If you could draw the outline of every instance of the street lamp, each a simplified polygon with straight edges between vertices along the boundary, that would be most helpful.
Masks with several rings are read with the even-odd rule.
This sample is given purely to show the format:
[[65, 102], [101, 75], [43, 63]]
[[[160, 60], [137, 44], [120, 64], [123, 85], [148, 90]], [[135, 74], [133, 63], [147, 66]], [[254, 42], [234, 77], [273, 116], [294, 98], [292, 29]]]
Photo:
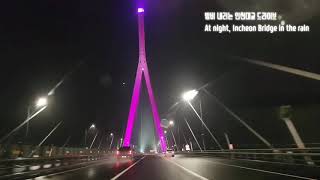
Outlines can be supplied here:
[[174, 121], [170, 120], [169, 123], [170, 126], [173, 126], [174, 125]]
[[86, 127], [85, 132], [85, 139], [84, 137], [85, 142], [84, 143], [86, 147], [87, 141], [87, 137], [89, 132], [87, 131], [89, 131], [96, 128], [95, 124], [93, 122], [88, 129]]
[[109, 146], [109, 150], [111, 150], [114, 138], [114, 134], [112, 133], [110, 133], [111, 139], [110, 145]]
[[93, 124], [88, 128], [91, 129], [92, 129], [96, 127], [95, 124]]
[[47, 97], [41, 97], [37, 100], [36, 105], [37, 108], [42, 107], [47, 105], [48, 103]]
[[169, 121], [169, 129], [170, 131], [174, 141], [174, 144], [177, 148], [178, 150], [178, 148], [174, 134], [171, 128], [170, 127], [173, 127], [174, 126], [174, 122], [175, 121], [171, 120]]
[[182, 96], [183, 100], [187, 101], [188, 102], [192, 100], [193, 98], [194, 100], [194, 98], [198, 93], [198, 91], [196, 90], [191, 90], [189, 91], [188, 91], [184, 93], [183, 94]]
[[144, 8], [138, 8], [137, 12], [138, 10], [138, 13], [143, 13], [144, 12]]

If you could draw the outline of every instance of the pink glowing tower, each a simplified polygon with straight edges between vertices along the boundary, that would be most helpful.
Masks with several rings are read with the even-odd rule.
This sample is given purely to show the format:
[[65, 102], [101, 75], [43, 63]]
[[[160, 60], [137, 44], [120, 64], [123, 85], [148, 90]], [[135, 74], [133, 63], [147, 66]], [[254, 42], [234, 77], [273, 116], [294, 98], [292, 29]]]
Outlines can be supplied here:
[[164, 136], [163, 131], [160, 124], [160, 119], [157, 107], [152, 88], [150, 79], [149, 72], [146, 60], [145, 45], [144, 22], [144, 8], [137, 8], [138, 15], [138, 19], [139, 41], [139, 60], [138, 67], [136, 73], [135, 82], [133, 92], [127, 124], [126, 131], [123, 143], [123, 146], [130, 146], [131, 137], [137, 108], [139, 103], [139, 99], [141, 86], [142, 76], [144, 75], [145, 80], [153, 115], [156, 132], [158, 135], [160, 141], [162, 152], [166, 151], [166, 144]]

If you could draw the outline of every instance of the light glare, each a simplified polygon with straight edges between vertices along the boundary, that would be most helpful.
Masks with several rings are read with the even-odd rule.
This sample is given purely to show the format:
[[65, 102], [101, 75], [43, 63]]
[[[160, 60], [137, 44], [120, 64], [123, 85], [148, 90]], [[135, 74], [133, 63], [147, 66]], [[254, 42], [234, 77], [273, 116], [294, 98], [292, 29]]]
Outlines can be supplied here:
[[47, 98], [43, 97], [42, 97], [40, 98], [39, 98], [36, 104], [37, 108], [38, 107], [46, 106], [47, 104]]
[[169, 122], [169, 126], [170, 124], [171, 126], [175, 124], [174, 123], [171, 119]]
[[182, 96], [182, 98], [186, 101], [191, 101], [193, 98], [194, 100], [194, 98], [198, 93], [198, 91], [196, 90], [192, 90], [185, 92]]
[[137, 12], [138, 10], [138, 13], [140, 13], [144, 12], [144, 8], [138, 8]]

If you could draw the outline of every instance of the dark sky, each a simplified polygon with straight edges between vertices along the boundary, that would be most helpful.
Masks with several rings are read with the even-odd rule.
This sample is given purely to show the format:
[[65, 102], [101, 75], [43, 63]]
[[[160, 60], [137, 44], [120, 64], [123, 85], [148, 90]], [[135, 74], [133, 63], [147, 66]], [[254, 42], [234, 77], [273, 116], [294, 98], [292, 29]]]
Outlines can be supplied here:
[[[138, 55], [137, 18], [135, 11], [136, 5], [134, 1], [82, 0], [77, 1], [47, 0], [35, 1], [11, 1], [1, 2], [0, 9], [0, 57], [1, 61], [0, 72], [1, 87], [0, 92], [0, 135], [5, 134], [25, 118], [28, 105], [32, 104], [36, 98], [47, 93], [67, 73], [75, 68], [79, 62], [84, 62], [65, 81], [58, 89], [50, 101], [49, 107], [31, 122], [30, 142], [37, 143], [58, 122], [63, 120], [63, 124], [52, 138], [48, 139], [48, 144], [53, 143], [59, 145], [70, 135], [72, 136], [70, 143], [76, 146], [83, 142], [84, 129], [94, 122], [102, 133], [114, 132], [118, 136], [123, 133], [128, 113]], [[299, 22], [311, 25], [311, 33], [284, 33], [276, 34], [260, 33], [208, 34], [203, 32], [204, 21], [203, 11], [227, 10], [236, 6], [237, 1], [229, 1], [225, 4], [220, 1], [208, 1], [156, 0], [146, 2], [145, 20], [147, 55], [151, 77], [160, 113], [164, 115], [172, 104], [178, 100], [182, 91], [199, 87], [218, 78], [215, 84], [207, 89], [234, 109], [276, 106], [283, 104], [308, 105], [318, 103], [320, 88], [319, 82], [272, 70], [253, 66], [231, 58], [229, 56], [241, 56], [289, 66], [320, 73], [318, 45], [320, 38], [319, 11], [313, 9], [313, 14], [305, 17], [300, 14]], [[275, 10], [295, 11], [294, 3], [275, 4], [261, 3], [260, 10], [269, 10], [276, 6]], [[246, 132], [238, 126], [220, 123], [211, 123], [215, 128], [222, 129], [220, 133], [231, 130], [236, 136]], [[207, 101], [206, 111], [210, 112], [215, 105]], [[208, 123], [216, 119], [214, 114], [207, 113]], [[253, 137], [253, 141], [239, 140], [238, 143], [259, 143]], [[220, 121], [228, 117], [220, 109]], [[263, 131], [272, 141], [277, 137], [271, 137], [272, 133]], [[20, 132], [12, 141], [20, 140], [22, 135]], [[243, 3], [241, 8], [250, 8], [251, 4]], [[284, 137], [282, 142], [291, 143], [291, 139]], [[267, 128], [274, 124], [264, 122]], [[307, 127], [314, 125], [317, 121], [312, 121]], [[250, 112], [242, 116], [250, 118]], [[291, 14], [288, 20], [296, 14]], [[257, 120], [252, 123], [261, 123]]]

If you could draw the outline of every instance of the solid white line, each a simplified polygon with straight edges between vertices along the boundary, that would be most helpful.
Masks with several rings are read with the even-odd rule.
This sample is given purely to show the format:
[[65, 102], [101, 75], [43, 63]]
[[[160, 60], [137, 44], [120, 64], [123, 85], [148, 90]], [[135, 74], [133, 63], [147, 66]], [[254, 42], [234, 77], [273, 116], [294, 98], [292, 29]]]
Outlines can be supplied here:
[[199, 179], [204, 180], [210, 180], [206, 178], [190, 170], [175, 162], [167, 159], [166, 158], [162, 158], [173, 164], [179, 167], [187, 172], [192, 175], [199, 178]]
[[291, 177], [299, 179], [312, 180], [317, 180], [317, 179], [305, 177], [299, 176], [288, 174], [282, 173], [271, 171], [264, 170], [260, 169], [252, 168], [242, 166], [227, 164], [222, 163], [218, 162], [215, 162], [207, 160], [206, 161], [216, 164], [218, 164], [226, 166], [239, 168], [249, 170], [261, 172], [266, 173], [279, 175], [284, 176]]
[[130, 169], [135, 165], [141, 161], [141, 160], [145, 158], [145, 156], [143, 156], [143, 157], [133, 164], [118, 174], [112, 178], [110, 179], [112, 180], [116, 180], [118, 178]]
[[[276, 162], [261, 160], [245, 159], [231, 159], [234, 161], [240, 161], [255, 162], [261, 163], [274, 164], [289, 165], [293, 165], [306, 167], [310, 167], [310, 165], [302, 164], [284, 163], [286, 162]], [[224, 158], [215, 157], [215, 159], [223, 160], [227, 160]], [[212, 156], [200, 156], [202, 157], [206, 157], [213, 158]], [[314, 167], [320, 167], [320, 166], [316, 165], [311, 166]]]

